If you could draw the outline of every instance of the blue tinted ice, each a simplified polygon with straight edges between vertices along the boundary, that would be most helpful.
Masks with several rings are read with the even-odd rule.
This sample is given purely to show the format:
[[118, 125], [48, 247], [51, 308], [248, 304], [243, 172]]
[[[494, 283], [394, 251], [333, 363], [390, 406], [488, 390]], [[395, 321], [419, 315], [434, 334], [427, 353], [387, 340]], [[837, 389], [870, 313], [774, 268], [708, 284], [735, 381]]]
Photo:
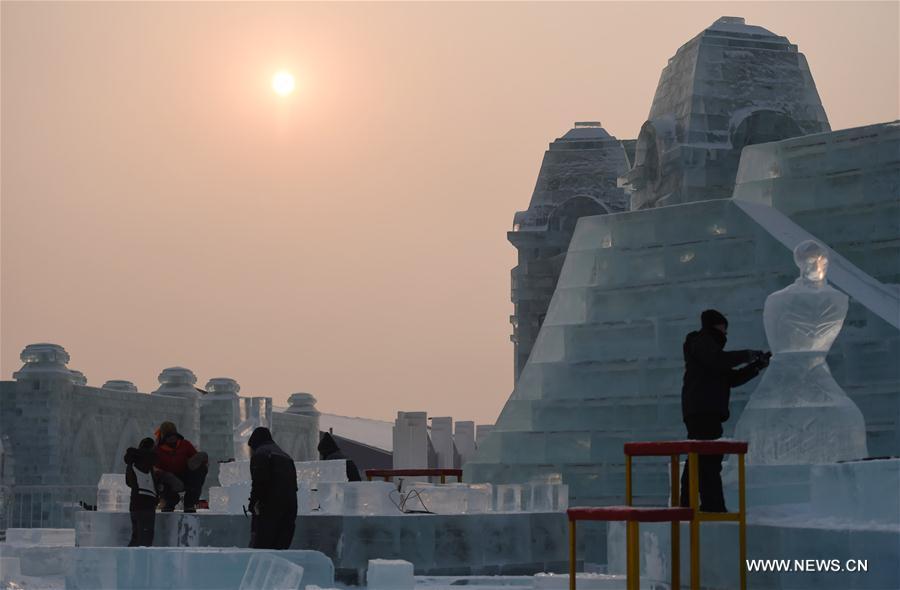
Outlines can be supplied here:
[[798, 245], [793, 254], [801, 275], [793, 284], [770, 295], [766, 300], [763, 317], [767, 338], [774, 356], [736, 426], [735, 437], [749, 441], [748, 462], [759, 464], [812, 464], [867, 457], [865, 423], [860, 410], [833, 378], [825, 358], [841, 329], [848, 310], [848, 297], [827, 284], [828, 257], [826, 248], [814, 241], [807, 241]]

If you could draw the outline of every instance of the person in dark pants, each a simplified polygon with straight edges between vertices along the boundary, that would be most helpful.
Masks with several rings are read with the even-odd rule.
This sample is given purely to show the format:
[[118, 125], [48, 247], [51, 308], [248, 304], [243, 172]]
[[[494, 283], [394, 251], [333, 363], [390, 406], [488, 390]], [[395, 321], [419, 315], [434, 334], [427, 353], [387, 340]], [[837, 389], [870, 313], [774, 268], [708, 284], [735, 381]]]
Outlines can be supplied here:
[[[687, 334], [683, 347], [685, 366], [682, 393], [682, 413], [689, 440], [712, 440], [720, 438], [723, 433], [722, 423], [729, 419], [730, 388], [742, 385], [755, 377], [768, 365], [769, 353], [751, 350], [725, 351], [728, 322], [724, 315], [715, 310], [706, 310], [701, 315], [701, 330]], [[722, 455], [701, 455], [699, 459], [699, 480], [700, 510], [704, 512], [727, 512], [721, 481]], [[681, 480], [680, 503], [683, 507], [689, 506], [688, 486], [689, 482], [689, 467], [686, 461]]]
[[248, 440], [252, 453], [250, 461], [251, 483], [251, 494], [249, 500], [249, 509], [252, 514], [250, 548], [267, 549], [288, 549], [293, 541], [297, 511], [297, 476], [293, 459], [275, 443], [269, 430], [264, 427], [257, 427]]
[[139, 443], [139, 448], [127, 448], [124, 458], [126, 465], [126, 483], [131, 490], [129, 509], [132, 527], [132, 533], [128, 547], [145, 546], [152, 546], [154, 537], [156, 509], [159, 499], [157, 488], [158, 484], [154, 470], [156, 459], [154, 439], [146, 438]]
[[174, 423], [166, 421], [162, 423], [157, 431], [157, 465], [160, 482], [163, 487], [162, 496], [164, 501], [163, 512], [172, 512], [181, 499], [180, 492], [184, 492], [183, 510], [186, 514], [196, 512], [196, 507], [208, 470], [208, 457], [206, 453], [196, 449], [192, 443], [179, 434]]
[[327, 432], [323, 434], [317, 449], [320, 454], [321, 460], [346, 460], [346, 471], [348, 482], [361, 481], [360, 473], [355, 463], [346, 456], [340, 449], [331, 433]]

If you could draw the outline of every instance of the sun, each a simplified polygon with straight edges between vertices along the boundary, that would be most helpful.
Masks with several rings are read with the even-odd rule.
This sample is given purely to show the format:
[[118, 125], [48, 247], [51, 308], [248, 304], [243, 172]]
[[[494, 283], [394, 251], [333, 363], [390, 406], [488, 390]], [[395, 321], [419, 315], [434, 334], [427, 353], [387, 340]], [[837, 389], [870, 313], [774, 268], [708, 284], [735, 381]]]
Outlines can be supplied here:
[[279, 96], [288, 96], [295, 90], [295, 83], [294, 76], [290, 73], [286, 71], [279, 71], [272, 77], [272, 88]]

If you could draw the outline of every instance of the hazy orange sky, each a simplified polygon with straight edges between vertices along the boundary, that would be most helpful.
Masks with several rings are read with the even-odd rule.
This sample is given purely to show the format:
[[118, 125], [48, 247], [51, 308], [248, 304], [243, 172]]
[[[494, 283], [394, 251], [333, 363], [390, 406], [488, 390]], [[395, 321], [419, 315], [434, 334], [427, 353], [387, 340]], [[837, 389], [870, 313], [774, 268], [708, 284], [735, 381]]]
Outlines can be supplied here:
[[[634, 138], [647, 115], [660, 72], [674, 51], [721, 15], [737, 15], [789, 38], [806, 55], [833, 129], [897, 119], [898, 115], [898, 3], [697, 3], [393, 4], [369, 3], [2, 3], [2, 278], [0, 327], [2, 376], [8, 380], [26, 343], [49, 341], [64, 345], [91, 385], [124, 378], [150, 392], [162, 367], [181, 364], [194, 370], [201, 388], [210, 377], [229, 376], [241, 382], [243, 395], [270, 395], [280, 404], [294, 391], [311, 391], [325, 412], [390, 419], [401, 409], [492, 423], [512, 389], [509, 278], [516, 251], [505, 239], [515, 211], [527, 207], [545, 148], [579, 120], [599, 120], [618, 138]], [[296, 74], [299, 89], [285, 100], [271, 92], [271, 75], [282, 67]]]

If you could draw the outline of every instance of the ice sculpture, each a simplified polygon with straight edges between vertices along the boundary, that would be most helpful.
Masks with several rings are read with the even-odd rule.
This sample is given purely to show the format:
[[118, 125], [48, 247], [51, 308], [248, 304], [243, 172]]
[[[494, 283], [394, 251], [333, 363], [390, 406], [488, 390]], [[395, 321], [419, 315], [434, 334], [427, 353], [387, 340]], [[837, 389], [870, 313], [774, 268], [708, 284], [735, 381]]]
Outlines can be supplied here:
[[832, 377], [825, 357], [841, 329], [848, 310], [848, 296], [827, 285], [828, 250], [816, 241], [806, 240], [794, 249], [794, 260], [800, 270], [800, 277], [791, 285], [770, 295], [766, 300], [763, 316], [766, 335], [773, 354], [771, 363], [745, 408], [735, 430], [735, 438], [749, 441], [748, 462], [756, 464], [813, 464], [867, 457], [865, 422], [859, 409]]
[[98, 484], [97, 497], [97, 510], [101, 511], [122, 512], [129, 511], [130, 490], [126, 483], [124, 474], [103, 474]]

